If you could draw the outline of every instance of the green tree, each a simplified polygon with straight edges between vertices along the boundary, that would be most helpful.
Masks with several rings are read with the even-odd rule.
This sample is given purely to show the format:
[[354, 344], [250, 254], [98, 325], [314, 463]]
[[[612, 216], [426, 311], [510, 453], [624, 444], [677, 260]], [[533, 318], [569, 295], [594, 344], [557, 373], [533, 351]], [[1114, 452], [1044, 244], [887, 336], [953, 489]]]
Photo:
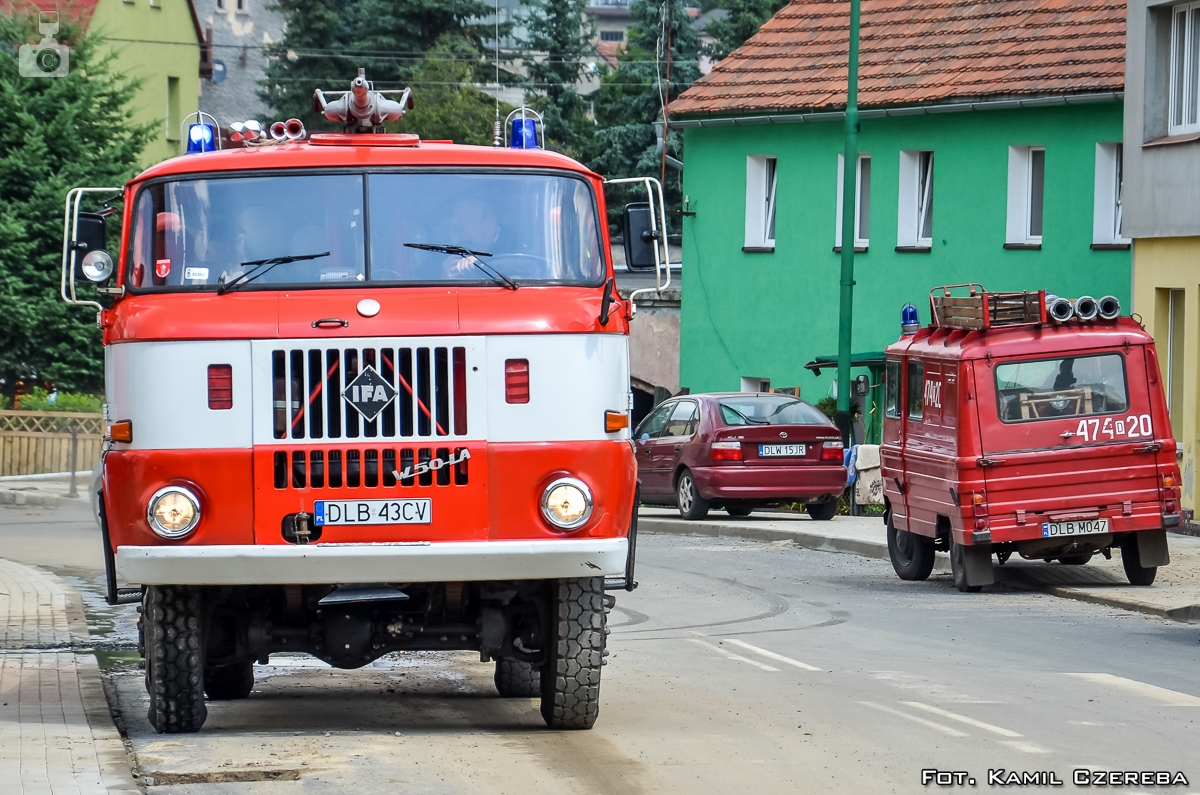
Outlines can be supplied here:
[[589, 22], [582, 12], [588, 0], [520, 0], [527, 9], [522, 19], [527, 35], [520, 45], [533, 53], [527, 64], [528, 79], [531, 84], [530, 101], [544, 116], [546, 145], [574, 157], [580, 157], [581, 144], [590, 131], [591, 123], [587, 117], [587, 104], [575, 87], [590, 67], [584, 59], [597, 52], [594, 45], [595, 25]]
[[[634, 21], [628, 31], [628, 46], [618, 57], [618, 68], [604, 75], [600, 86], [593, 95], [597, 127], [585, 157], [590, 167], [607, 177], [659, 176], [661, 161], [656, 151], [657, 138], [653, 124], [663, 121], [662, 92], [666, 87], [672, 100], [699, 79], [699, 42], [682, 0], [666, 0], [661, 3], [644, 0], [634, 0], [629, 7]], [[679, 205], [681, 181], [679, 172], [668, 167], [664, 188], [669, 204]], [[670, 19], [671, 59], [670, 86], [666, 86], [666, 57], [658, 57], [661, 36]], [[680, 158], [681, 140], [677, 134], [670, 134], [667, 144], [668, 154]], [[620, 211], [619, 201], [610, 204], [610, 224]]]
[[[336, 127], [313, 110], [314, 89], [344, 90], [361, 67], [379, 90], [408, 87], [425, 67], [425, 55], [447, 34], [468, 43], [467, 49], [456, 43], [448, 55], [470, 66], [476, 82], [484, 80], [483, 37], [492, 35], [492, 27], [478, 22], [492, 13], [492, 6], [484, 0], [277, 0], [287, 25], [283, 41], [266, 49], [272, 58], [260, 94], [281, 116], [302, 118], [310, 129], [332, 129]], [[501, 35], [507, 34], [509, 25], [500, 25]], [[414, 99], [419, 106], [424, 99], [418, 93]]]
[[[96, 36], [81, 36], [64, 23], [61, 39], [72, 47], [69, 75], [55, 79], [20, 77], [16, 49], [25, 41], [37, 41], [35, 17], [0, 15], [0, 378], [4, 378], [3, 391], [12, 394], [17, 382], [52, 382], [65, 389], [94, 391], [103, 387], [103, 358], [100, 334], [92, 310], [65, 305], [59, 296], [64, 198], [69, 189], [79, 186], [120, 186], [139, 171], [138, 159], [157, 125], [136, 126], [130, 122], [130, 106], [139, 84], [120, 75], [112, 52]], [[94, 298], [94, 290], [81, 286], [81, 294]]]
[[757, 32], [761, 26], [786, 4], [788, 0], [724, 0], [721, 6], [730, 12], [725, 19], [714, 19], [709, 22], [706, 31], [715, 41], [705, 48], [705, 54], [719, 61], [738, 48]]
[[[493, 143], [493, 123], [496, 112], [496, 100], [471, 85], [476, 79], [476, 68], [470, 56], [477, 53], [472, 43], [462, 36], [446, 33], [427, 54], [420, 69], [410, 82], [417, 95], [413, 110], [409, 111], [397, 126], [399, 130], [418, 134], [424, 139], [449, 139], [462, 144], [489, 145]], [[500, 103], [501, 119], [511, 110], [511, 106]]]

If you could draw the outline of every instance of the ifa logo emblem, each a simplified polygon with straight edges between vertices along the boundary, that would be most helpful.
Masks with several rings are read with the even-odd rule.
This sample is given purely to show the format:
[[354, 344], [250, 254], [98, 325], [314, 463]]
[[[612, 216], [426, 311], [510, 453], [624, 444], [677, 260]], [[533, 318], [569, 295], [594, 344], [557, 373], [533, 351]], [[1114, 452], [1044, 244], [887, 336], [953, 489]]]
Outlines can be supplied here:
[[373, 421], [395, 398], [398, 392], [371, 365], [367, 365], [346, 387], [343, 393], [344, 400], [362, 415], [367, 422]]

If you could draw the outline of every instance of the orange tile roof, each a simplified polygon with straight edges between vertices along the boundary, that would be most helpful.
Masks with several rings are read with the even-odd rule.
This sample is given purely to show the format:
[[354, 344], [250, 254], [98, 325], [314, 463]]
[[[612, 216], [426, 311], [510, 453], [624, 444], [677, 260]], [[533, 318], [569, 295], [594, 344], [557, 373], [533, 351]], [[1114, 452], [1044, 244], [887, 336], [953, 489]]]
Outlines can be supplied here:
[[[980, 0], [955, 4], [941, 0], [862, 0], [859, 93], [859, 107], [887, 107], [1004, 96], [1081, 94], [1124, 90], [1125, 0]], [[845, 108], [846, 94], [849, 3], [824, 0], [792, 0], [752, 37], [670, 105], [671, 115], [699, 115]]]

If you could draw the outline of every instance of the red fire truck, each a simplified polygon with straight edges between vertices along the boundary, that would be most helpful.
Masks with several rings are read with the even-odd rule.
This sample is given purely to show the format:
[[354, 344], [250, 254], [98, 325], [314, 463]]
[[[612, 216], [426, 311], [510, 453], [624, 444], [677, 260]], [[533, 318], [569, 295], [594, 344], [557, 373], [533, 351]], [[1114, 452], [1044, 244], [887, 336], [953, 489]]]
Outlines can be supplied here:
[[[571, 159], [537, 148], [538, 125], [528, 113], [513, 120], [510, 146], [462, 146], [383, 131], [412, 101], [375, 91], [360, 71], [349, 92], [316, 93], [317, 108], [345, 125], [342, 133], [306, 135], [300, 122], [230, 125], [245, 146], [222, 150], [215, 124], [197, 123], [187, 129], [189, 154], [153, 166], [121, 189], [77, 189], [68, 196], [64, 233], [63, 298], [96, 307], [105, 345], [108, 439], [103, 465], [101, 513], [110, 602], [141, 600], [140, 651], [145, 659], [150, 721], [159, 732], [195, 732], [206, 719], [205, 699], [244, 699], [253, 689], [253, 664], [283, 652], [308, 653], [340, 668], [358, 668], [392, 651], [471, 650], [496, 663], [495, 682], [502, 696], [539, 698], [544, 722], [555, 728], [590, 728], [597, 717], [610, 588], [633, 588], [636, 470], [629, 434], [628, 304], [616, 295], [601, 178]], [[641, 179], [658, 196], [645, 236], [659, 261], [661, 186]], [[107, 253], [104, 216], [122, 213], [120, 250]], [[77, 282], [95, 283], [106, 305], [81, 300]], [[104, 210], [83, 213], [84, 203], [104, 200]]]
[[1151, 585], [1158, 567], [1169, 562], [1165, 528], [1180, 525], [1179, 473], [1153, 339], [1133, 318], [1123, 317], [1114, 297], [1066, 299], [1040, 292], [989, 293], [978, 284], [936, 288], [931, 294], [932, 324], [921, 329], [915, 308], [905, 306], [902, 338], [886, 350], [884, 435], [881, 449], [888, 545], [894, 569], [902, 579], [921, 580], [930, 576], [936, 549], [949, 551], [955, 585], [961, 591], [976, 591], [993, 582], [992, 555], [1002, 564], [1015, 552], [1025, 558], [1078, 566], [1117, 547], [1130, 583]]

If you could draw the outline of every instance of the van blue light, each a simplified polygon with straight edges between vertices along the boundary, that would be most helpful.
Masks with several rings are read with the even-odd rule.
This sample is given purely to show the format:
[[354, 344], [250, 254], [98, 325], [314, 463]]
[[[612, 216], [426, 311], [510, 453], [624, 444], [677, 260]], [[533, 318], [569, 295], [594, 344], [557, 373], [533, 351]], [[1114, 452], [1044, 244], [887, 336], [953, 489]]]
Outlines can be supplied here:
[[213, 151], [217, 149], [215, 125], [200, 123], [196, 123], [189, 126], [186, 154], [193, 154]]
[[535, 149], [540, 148], [536, 126], [536, 120], [532, 118], [517, 118], [511, 120], [511, 127], [510, 148], [527, 149]]

